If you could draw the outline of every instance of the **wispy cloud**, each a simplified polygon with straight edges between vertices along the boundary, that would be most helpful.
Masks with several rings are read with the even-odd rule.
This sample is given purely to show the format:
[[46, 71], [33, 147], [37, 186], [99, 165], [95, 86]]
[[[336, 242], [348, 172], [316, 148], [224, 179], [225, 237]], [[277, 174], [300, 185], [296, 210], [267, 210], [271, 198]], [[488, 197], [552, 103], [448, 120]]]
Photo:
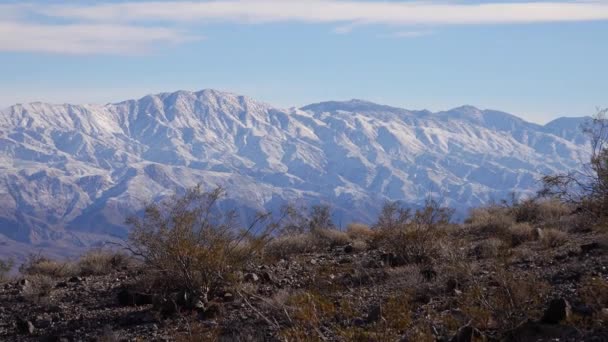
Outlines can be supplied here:
[[[193, 1], [108, 3], [59, 5], [32, 2], [27, 4], [0, 5], [0, 50], [78, 53], [97, 53], [101, 52], [130, 53], [161, 43], [179, 43], [196, 38], [195, 28], [198, 23], [224, 22], [246, 24], [276, 22], [325, 23], [338, 25], [334, 33], [349, 33], [354, 26], [369, 24], [399, 26], [415, 25], [421, 26], [504, 24], [608, 20], [608, 3], [604, 1], [527, 2], [477, 3], [419, 1], [381, 2], [373, 1], [305, 0], [221, 0], [198, 2]], [[423, 31], [406, 31], [395, 34], [404, 37], [420, 36]]]
[[43, 52], [73, 54], [138, 54], [146, 52], [152, 45], [160, 43], [179, 43], [200, 38], [177, 30], [159, 27], [142, 27], [125, 25], [93, 24], [46, 25], [17, 22], [0, 22], [0, 50], [9, 51]]
[[416, 38], [420, 37], [427, 36], [434, 34], [434, 31], [426, 30], [424, 31], [401, 31], [395, 32], [389, 35], [390, 37], [397, 38]]

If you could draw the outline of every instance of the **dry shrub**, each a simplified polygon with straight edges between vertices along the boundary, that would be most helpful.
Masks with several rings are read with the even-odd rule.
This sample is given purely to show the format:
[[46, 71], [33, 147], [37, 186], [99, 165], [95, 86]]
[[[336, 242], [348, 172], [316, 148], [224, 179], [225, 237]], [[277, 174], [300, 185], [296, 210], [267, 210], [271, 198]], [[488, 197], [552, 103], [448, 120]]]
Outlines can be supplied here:
[[543, 229], [540, 235], [540, 239], [545, 248], [555, 248], [560, 246], [564, 244], [568, 241], [568, 233], [555, 229]]
[[439, 257], [442, 251], [442, 241], [447, 234], [450, 221], [454, 211], [449, 208], [440, 206], [438, 202], [431, 200], [427, 200], [424, 206], [416, 210], [412, 216], [411, 211], [403, 208], [393, 202], [386, 203], [375, 226], [376, 233], [373, 244], [381, 247], [395, 256], [398, 263], [427, 263]]
[[411, 263], [427, 263], [438, 258], [441, 254], [441, 242], [445, 235], [440, 229], [429, 229], [410, 227], [406, 227], [405, 229], [393, 231], [387, 231], [382, 233], [382, 246], [388, 251], [394, 254], [400, 262]]
[[364, 241], [368, 242], [374, 240], [375, 232], [367, 225], [359, 223], [352, 223], [347, 226], [347, 233], [349, 237], [353, 240], [357, 240]]
[[77, 266], [79, 274], [84, 276], [95, 275], [104, 275], [111, 272], [128, 266], [130, 262], [129, 256], [123, 253], [100, 250], [94, 250], [88, 252], [79, 259], [77, 263]]
[[[270, 232], [264, 228], [255, 238], [251, 234], [268, 215], [258, 215], [254, 221], [248, 228], [241, 230], [237, 223], [238, 217], [234, 211], [223, 212], [218, 209], [217, 202], [224, 196], [224, 192], [220, 187], [210, 192], [203, 192], [199, 186], [189, 190], [182, 196], [177, 196], [161, 203], [148, 205], [145, 209], [143, 217], [132, 217], [127, 221], [132, 227], [129, 243], [129, 248], [134, 255], [142, 259], [145, 270], [152, 272], [169, 281], [158, 284], [167, 284], [168, 288], [156, 289], [160, 292], [186, 291], [190, 298], [205, 297], [209, 291], [234, 278], [234, 272], [259, 255]], [[244, 250], [242, 241], [250, 241], [248, 250]]]
[[33, 274], [29, 275], [25, 278], [27, 282], [23, 289], [22, 295], [26, 300], [30, 302], [42, 304], [50, 302], [50, 297], [53, 287], [54, 289], [55, 282], [51, 276], [38, 273], [40, 274]]
[[526, 222], [522, 223], [517, 223], [508, 228], [508, 233], [506, 237], [506, 242], [510, 244], [510, 245], [514, 247], [526, 242], [534, 240], [536, 238], [535, 229], [529, 223]]
[[286, 309], [293, 323], [291, 327], [282, 330], [280, 334], [282, 338], [291, 341], [314, 341], [325, 338], [319, 328], [323, 323], [328, 321], [336, 312], [336, 307], [332, 301], [317, 293], [307, 292], [296, 292], [286, 299]]
[[603, 309], [608, 307], [608, 280], [603, 279], [600, 277], [586, 277], [581, 281], [581, 285], [579, 291], [581, 299], [586, 305], [590, 307], [595, 311], [600, 311]]
[[480, 259], [491, 258], [495, 258], [503, 254], [508, 247], [506, 243], [501, 239], [493, 237], [480, 241], [473, 249], [471, 254], [475, 256]]
[[348, 233], [333, 229], [316, 229], [312, 231], [312, 232], [318, 243], [322, 246], [341, 246], [349, 244], [351, 240]]
[[542, 314], [544, 301], [550, 287], [531, 274], [523, 274], [518, 276], [499, 266], [492, 279], [488, 284], [480, 283], [471, 284], [458, 300], [460, 309], [472, 320], [472, 325], [481, 329], [488, 329], [497, 330], [512, 329], [528, 319], [537, 319]]
[[20, 266], [19, 269], [20, 273], [26, 275], [40, 275], [55, 278], [69, 277], [76, 274], [76, 267], [71, 263], [52, 260], [40, 255], [30, 255], [25, 263]]
[[365, 251], [369, 249], [370, 248], [369, 244], [365, 241], [361, 240], [353, 240], [351, 244], [352, 246], [354, 251], [359, 252]]
[[278, 259], [283, 259], [295, 254], [310, 253], [317, 249], [316, 240], [309, 234], [295, 234], [293, 235], [286, 235], [280, 236], [270, 241], [265, 248], [265, 253], [268, 257]]
[[540, 218], [538, 222], [543, 223], [556, 224], [561, 221], [563, 217], [569, 216], [573, 209], [572, 207], [565, 203], [554, 198], [544, 200], [538, 202], [539, 210], [539, 214]]
[[490, 205], [490, 206], [472, 209], [466, 222], [472, 230], [485, 236], [489, 235], [498, 236], [502, 235], [515, 223], [515, 219], [509, 212], [508, 208], [496, 205]]
[[4, 282], [8, 279], [8, 275], [14, 265], [14, 261], [11, 259], [4, 260], [0, 259], [0, 282]]

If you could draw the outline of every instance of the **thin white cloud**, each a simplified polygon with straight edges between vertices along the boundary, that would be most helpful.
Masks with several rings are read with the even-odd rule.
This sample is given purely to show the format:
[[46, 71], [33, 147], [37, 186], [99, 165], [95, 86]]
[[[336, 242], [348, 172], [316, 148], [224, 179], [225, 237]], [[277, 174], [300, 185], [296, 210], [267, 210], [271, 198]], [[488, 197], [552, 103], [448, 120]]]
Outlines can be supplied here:
[[0, 50], [12, 51], [44, 52], [74, 54], [100, 53], [105, 54], [137, 54], [146, 52], [150, 46], [159, 43], [178, 43], [194, 39], [195, 37], [176, 30], [159, 27], [143, 27], [123, 25], [95, 24], [47, 25], [32, 24], [19, 22], [0, 22]]
[[605, 1], [585, 2], [580, 1], [558, 2], [515, 2], [471, 4], [463, 3], [441, 3], [429, 1], [409, 2], [348, 1], [330, 0], [227, 0], [198, 2], [189, 1], [167, 2], [138, 2], [105, 4], [88, 6], [66, 5], [47, 6], [39, 12], [53, 16], [86, 20], [109, 21], [142, 21], [157, 20], [173, 22], [185, 22], [213, 20], [252, 23], [291, 21], [310, 22], [360, 22], [384, 24], [426, 24], [439, 25], [546, 22], [603, 20], [608, 19], [608, 5]]
[[[370, 24], [393, 26], [423, 26], [505, 24], [608, 20], [608, 1], [528, 2], [476, 3], [419, 1], [415, 2], [316, 0], [218, 0], [201, 2], [187, 1], [165, 1], [83, 4], [73, 3], [65, 5], [32, 2], [25, 4], [0, 5], [0, 51], [33, 51], [67, 53], [138, 53], [160, 44], [179, 43], [197, 38], [196, 24], [222, 22], [245, 24], [279, 22], [322, 23], [338, 25], [334, 33], [348, 34], [355, 26]], [[395, 36], [410, 37], [421, 36], [420, 31], [404, 30]]]
[[390, 34], [390, 37], [397, 38], [415, 38], [432, 35], [435, 32], [431, 31], [400, 31]]

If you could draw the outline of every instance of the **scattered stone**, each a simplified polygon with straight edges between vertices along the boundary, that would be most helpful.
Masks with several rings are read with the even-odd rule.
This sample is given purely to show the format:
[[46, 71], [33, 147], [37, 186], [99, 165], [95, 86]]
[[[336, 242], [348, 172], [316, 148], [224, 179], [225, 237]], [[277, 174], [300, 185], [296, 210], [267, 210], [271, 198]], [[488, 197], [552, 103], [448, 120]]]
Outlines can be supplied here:
[[553, 299], [550, 303], [543, 316], [540, 322], [547, 324], [557, 324], [565, 320], [570, 317], [571, 313], [571, 307], [568, 301], [562, 298], [557, 299]]
[[257, 274], [253, 273], [247, 273], [246, 275], [245, 273], [244, 279], [247, 283], [248, 282], [254, 283], [259, 281], [259, 278]]
[[271, 274], [267, 271], [266, 271], [262, 273], [262, 278], [265, 283], [274, 283], [274, 279]]
[[226, 302], [232, 302], [234, 299], [234, 295], [232, 293], [228, 292], [225, 292], [223, 296], [223, 300]]
[[16, 323], [17, 323], [17, 328], [21, 334], [27, 334], [31, 335], [34, 334], [35, 330], [35, 326], [34, 325], [31, 321], [27, 320], [18, 319]]
[[76, 283], [81, 283], [83, 280], [84, 279], [78, 276], [74, 276], [69, 279], [69, 282]]
[[376, 322], [382, 318], [382, 309], [380, 305], [374, 305], [370, 310], [367, 317], [367, 322], [369, 323]]
[[123, 288], [117, 294], [117, 298], [120, 305], [125, 306], [137, 306], [153, 304], [154, 300], [153, 296], [148, 294], [139, 293], [129, 289]]

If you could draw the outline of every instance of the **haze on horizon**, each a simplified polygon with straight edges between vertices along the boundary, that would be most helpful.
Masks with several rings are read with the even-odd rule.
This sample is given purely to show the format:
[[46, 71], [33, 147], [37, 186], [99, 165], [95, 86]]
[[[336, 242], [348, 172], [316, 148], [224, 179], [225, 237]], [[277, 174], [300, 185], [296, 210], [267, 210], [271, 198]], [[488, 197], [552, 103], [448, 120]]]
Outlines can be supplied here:
[[0, 85], [0, 107], [35, 101], [76, 104], [117, 102], [154, 93], [212, 88], [243, 94], [282, 107], [300, 106], [321, 101], [357, 98], [409, 109], [444, 110], [466, 104], [510, 112], [532, 122], [544, 123], [561, 116], [592, 115], [596, 107], [606, 107], [605, 84], [608, 73], [605, 60], [608, 50], [608, 1], [444, 1], [440, 2], [311, 0], [306, 1], [250, 0], [149, 2], [145, 1], [85, 1], [79, 2], [40, 1], [5, 1], [0, 4], [0, 71], [4, 77]]

